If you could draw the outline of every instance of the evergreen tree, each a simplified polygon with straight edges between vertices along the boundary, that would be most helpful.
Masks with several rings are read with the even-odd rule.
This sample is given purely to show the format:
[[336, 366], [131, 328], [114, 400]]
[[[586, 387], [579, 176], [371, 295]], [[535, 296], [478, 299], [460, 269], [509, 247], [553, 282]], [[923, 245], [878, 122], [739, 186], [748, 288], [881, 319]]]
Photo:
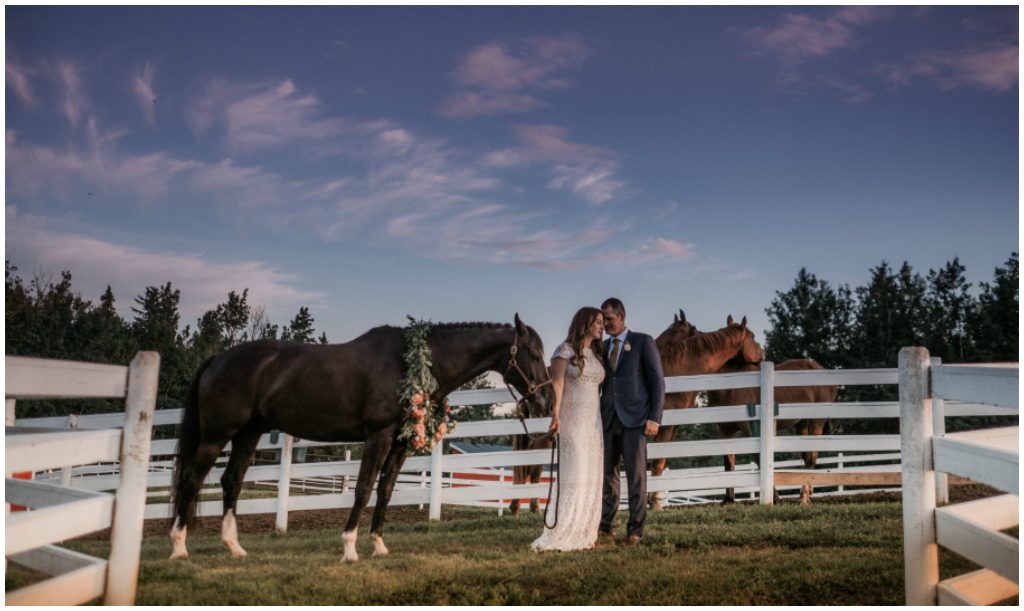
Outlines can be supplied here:
[[835, 290], [825, 281], [821, 280], [801, 267], [793, 287], [785, 292], [777, 292], [770, 306], [766, 310], [771, 326], [766, 333], [766, 354], [768, 359], [777, 362], [793, 358], [813, 358], [826, 367], [848, 367], [851, 363], [850, 348], [853, 305], [850, 289], [844, 285]]
[[1002, 268], [997, 266], [993, 283], [982, 282], [977, 308], [970, 318], [968, 325], [974, 344], [976, 359], [982, 362], [1019, 361], [1019, 266], [1018, 253], [1013, 252]]
[[923, 328], [925, 283], [919, 274], [915, 274], [908, 263], [904, 262], [898, 273], [893, 273], [887, 262], [883, 261], [879, 266], [871, 270], [872, 276], [867, 287], [857, 287], [858, 302], [854, 331], [854, 354], [858, 356], [856, 366], [861, 368], [896, 367], [898, 352], [902, 347], [921, 345], [923, 338]]
[[248, 288], [245, 288], [241, 296], [233, 291], [229, 292], [227, 301], [217, 307], [217, 312], [223, 331], [226, 347], [229, 348], [242, 342], [246, 326], [250, 320], [251, 309], [247, 301]]
[[973, 314], [976, 302], [969, 292], [970, 285], [964, 276], [965, 269], [958, 257], [939, 270], [929, 270], [927, 291], [924, 301], [926, 313], [924, 334], [926, 339], [924, 343], [932, 356], [941, 357], [944, 362], [965, 362], [972, 352], [967, 331], [967, 321]]
[[315, 331], [313, 326], [314, 320], [307, 307], [302, 306], [296, 316], [282, 332], [282, 339], [287, 340], [304, 343], [314, 343]]
[[158, 287], [146, 287], [144, 295], [136, 297], [135, 301], [138, 307], [131, 307], [136, 316], [132, 326], [132, 332], [139, 350], [152, 350], [161, 353], [161, 363], [158, 393], [158, 407], [179, 407], [184, 398], [194, 373], [195, 358], [186, 352], [187, 329], [179, 335], [178, 327], [180, 319], [178, 308], [180, 300], [180, 290], [172, 289], [172, 283]]

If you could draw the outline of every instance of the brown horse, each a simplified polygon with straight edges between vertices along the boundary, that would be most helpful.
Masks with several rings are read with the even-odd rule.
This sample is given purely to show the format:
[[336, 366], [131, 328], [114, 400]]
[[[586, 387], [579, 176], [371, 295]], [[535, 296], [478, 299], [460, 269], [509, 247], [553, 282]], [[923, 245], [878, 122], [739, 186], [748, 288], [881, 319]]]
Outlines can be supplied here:
[[[528, 434], [513, 435], [513, 450], [526, 450], [551, 449], [553, 442], [553, 438], [545, 434]], [[513, 467], [513, 484], [520, 485], [529, 482], [535, 484], [540, 483], [544, 465], [537, 464]], [[513, 516], [518, 516], [521, 499], [515, 498], [510, 501], [510, 511]], [[533, 496], [530, 500], [530, 511], [536, 514], [539, 510], [539, 499]]]
[[[737, 325], [729, 316], [726, 327], [710, 333], [702, 333], [686, 321], [685, 315], [681, 309], [673, 324], [656, 339], [665, 377], [706, 374], [716, 372], [728, 362], [735, 359], [741, 362], [758, 363], [763, 359], [763, 350], [746, 327], [746, 317]], [[667, 393], [665, 399], [664, 409], [680, 409], [694, 407], [698, 392], [691, 391], [680, 393]], [[676, 426], [660, 427], [655, 442], [672, 441]], [[651, 476], [659, 476], [664, 472], [666, 459], [652, 460]], [[660, 495], [656, 491], [648, 494], [648, 505], [653, 509], [660, 507]]]
[[[365, 442], [352, 508], [343, 535], [345, 561], [357, 561], [356, 538], [360, 515], [368, 503], [378, 476], [377, 500], [370, 531], [376, 555], [388, 554], [382, 536], [385, 511], [406, 454], [407, 442], [398, 437], [407, 414], [397, 392], [406, 371], [406, 330], [388, 326], [376, 328], [345, 344], [317, 345], [275, 341], [260, 341], [243, 344], [206, 361], [196, 374], [186, 398], [176, 460], [173, 490], [175, 515], [171, 535], [174, 549], [171, 558], [187, 558], [186, 530], [195, 513], [197, 497], [206, 477], [228, 442], [233, 446], [222, 480], [223, 501], [222, 539], [235, 558], [247, 555], [238, 542], [235, 508], [244, 477], [262, 434], [274, 429], [305, 439], [334, 442]], [[426, 339], [432, 355], [430, 370], [439, 385], [430, 400], [440, 406], [445, 396], [485, 371], [496, 371], [527, 400], [532, 417], [548, 416], [554, 398], [545, 364], [545, 352], [539, 335], [515, 316], [515, 324], [471, 323], [435, 325]]]
[[[805, 386], [803, 387], [776, 387], [775, 392], [775, 400], [779, 403], [830, 403], [836, 400], [839, 389], [835, 386]], [[760, 403], [760, 388], [745, 388], [708, 391], [708, 406], [723, 406], [756, 404]], [[776, 420], [776, 430], [791, 429], [801, 435], [812, 435], [819, 436], [826, 433], [830, 426], [828, 419], [801, 419], [797, 420]], [[775, 371], [821, 370], [825, 368], [812, 359], [791, 359], [775, 365]], [[720, 439], [731, 439], [741, 430], [748, 437], [752, 436], [751, 428], [748, 421], [717, 423]], [[759, 371], [759, 366], [734, 360], [726, 364], [718, 373], [731, 373]], [[809, 470], [816, 467], [817, 451], [801, 453], [805, 465]], [[724, 466], [726, 471], [735, 471], [735, 455], [724, 455]], [[731, 503], [735, 501], [735, 493], [733, 488], [728, 488], [723, 503]], [[809, 490], [804, 490], [803, 499], [806, 503], [809, 499]]]

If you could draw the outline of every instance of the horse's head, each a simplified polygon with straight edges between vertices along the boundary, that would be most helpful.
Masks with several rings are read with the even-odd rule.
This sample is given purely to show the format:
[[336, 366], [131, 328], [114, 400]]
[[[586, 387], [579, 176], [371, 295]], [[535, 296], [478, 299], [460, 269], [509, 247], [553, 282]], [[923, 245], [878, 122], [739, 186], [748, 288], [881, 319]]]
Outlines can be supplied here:
[[747, 321], [745, 315], [739, 324], [735, 323], [730, 313], [727, 318], [727, 323], [726, 328], [732, 330], [737, 331], [742, 334], [742, 341], [737, 354], [738, 358], [747, 363], [760, 363], [764, 358], [764, 350], [754, 338], [753, 333], [746, 327]]
[[674, 314], [674, 322], [668, 327], [655, 339], [658, 346], [662, 346], [666, 343], [680, 342], [696, 336], [699, 332], [696, 327], [687, 321], [684, 311], [680, 309], [678, 314]]
[[515, 336], [509, 362], [504, 376], [507, 383], [511, 384], [523, 398], [527, 413], [531, 417], [545, 417], [550, 415], [550, 410], [554, 403], [554, 391], [551, 385], [551, 379], [547, 368], [543, 344], [539, 335], [530, 327], [524, 324], [516, 312], [515, 319]]

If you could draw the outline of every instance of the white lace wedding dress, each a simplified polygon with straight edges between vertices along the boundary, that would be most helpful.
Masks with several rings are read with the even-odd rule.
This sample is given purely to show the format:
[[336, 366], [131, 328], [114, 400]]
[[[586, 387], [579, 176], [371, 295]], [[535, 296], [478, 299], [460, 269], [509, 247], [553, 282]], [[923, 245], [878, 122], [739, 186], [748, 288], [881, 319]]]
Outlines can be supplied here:
[[562, 343], [556, 350], [553, 358], [564, 358], [568, 361], [559, 415], [560, 421], [558, 478], [548, 514], [548, 523], [554, 522], [557, 502], [557, 522], [554, 529], [546, 528], [531, 546], [535, 551], [552, 550], [570, 551], [593, 548], [597, 539], [602, 503], [603, 463], [603, 437], [599, 401], [599, 389], [605, 375], [603, 364], [588, 349], [584, 353], [585, 360], [582, 373], [574, 363], [574, 353], [569, 343]]

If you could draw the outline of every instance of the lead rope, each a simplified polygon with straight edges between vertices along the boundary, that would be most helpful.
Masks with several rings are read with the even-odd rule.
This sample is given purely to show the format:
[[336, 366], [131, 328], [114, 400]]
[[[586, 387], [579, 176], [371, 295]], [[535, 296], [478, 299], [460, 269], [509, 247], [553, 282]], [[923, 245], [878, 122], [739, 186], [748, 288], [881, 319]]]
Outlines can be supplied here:
[[[560, 491], [559, 462], [556, 462], [556, 456], [558, 453], [559, 439], [559, 435], [556, 433], [550, 436], [552, 439], [551, 467], [552, 479], [549, 480], [549, 488], [544, 513], [544, 524], [547, 529], [553, 529], [557, 526], [558, 520], [560, 496]], [[551, 506], [552, 491], [557, 481], [558, 491], [555, 500], [554, 523], [550, 525], [548, 523], [548, 513]]]
[[[560, 474], [559, 461], [555, 461], [558, 454], [559, 435], [556, 432], [555, 434], [546, 435], [552, 439], [552, 449], [549, 470], [552, 476], [549, 480], [549, 488], [545, 504], [544, 517], [544, 524], [546, 528], [553, 529], [557, 526], [558, 518], [558, 506], [560, 499]], [[555, 502], [554, 523], [548, 526], [548, 513], [551, 506], [552, 492], [556, 483], [558, 487]], [[517, 404], [517, 415], [520, 422], [523, 427], [526, 438], [530, 439], [530, 434], [526, 425], [521, 402]]]

